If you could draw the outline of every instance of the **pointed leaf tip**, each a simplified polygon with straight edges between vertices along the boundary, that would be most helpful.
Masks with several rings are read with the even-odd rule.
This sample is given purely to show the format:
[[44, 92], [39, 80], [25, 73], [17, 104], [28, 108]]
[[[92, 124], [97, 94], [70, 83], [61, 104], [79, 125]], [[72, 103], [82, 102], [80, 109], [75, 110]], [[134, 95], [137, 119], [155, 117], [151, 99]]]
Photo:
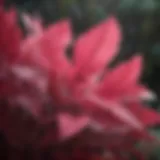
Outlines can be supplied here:
[[143, 62], [142, 57], [143, 56], [138, 55], [136, 56], [134, 56], [131, 60], [133, 64], [140, 66], [142, 65], [142, 60]]
[[59, 124], [59, 130], [60, 138], [61, 140], [74, 136], [76, 134], [77, 134], [83, 130], [89, 123], [89, 118], [87, 117], [75, 117], [68, 114], [61, 114], [61, 116], [60, 114], [58, 118]]
[[134, 56], [129, 62], [130, 68], [132, 68], [132, 75], [136, 75], [137, 78], [140, 77], [142, 70], [142, 58], [139, 54], [138, 56]]
[[109, 24], [112, 25], [116, 25], [118, 29], [119, 27], [120, 29], [119, 23], [116, 17], [112, 16], [108, 17], [108, 18], [105, 23], [108, 23], [109, 26]]
[[55, 42], [53, 43], [59, 46], [60, 45], [67, 47], [65, 46], [68, 45], [68, 42], [69, 44], [72, 38], [71, 25], [70, 20], [66, 19], [62, 20], [60, 20], [60, 21], [54, 24], [49, 26], [46, 33], [45, 34], [45, 38], [46, 36], [48, 40], [50, 37], [50, 41], [52, 41], [52, 43]]
[[90, 72], [96, 73], [101, 72], [108, 63], [115, 57], [118, 52], [120, 44], [121, 38], [121, 33], [120, 26], [118, 22], [115, 17], [109, 17], [108, 19], [95, 26], [92, 28], [87, 32], [81, 35], [77, 41], [74, 50], [74, 60], [77, 67], [80, 68], [85, 67], [86, 69], [85, 70], [86, 74], [90, 75]]
[[51, 25], [50, 24], [48, 28], [53, 28], [58, 29], [58, 28], [64, 31], [68, 30], [69, 29], [70, 31], [71, 27], [71, 24], [69, 19], [65, 19], [61, 20]]

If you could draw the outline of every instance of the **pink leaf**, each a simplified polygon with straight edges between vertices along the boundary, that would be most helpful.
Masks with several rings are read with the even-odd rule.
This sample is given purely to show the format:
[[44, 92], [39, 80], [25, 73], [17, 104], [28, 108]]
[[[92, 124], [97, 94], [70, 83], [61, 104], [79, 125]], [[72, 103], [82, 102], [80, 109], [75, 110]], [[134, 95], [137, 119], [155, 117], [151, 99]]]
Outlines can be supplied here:
[[148, 127], [156, 124], [160, 124], [160, 117], [159, 113], [155, 111], [152, 109], [148, 108], [144, 106], [139, 105], [141, 104], [138, 104], [134, 103], [136, 104], [130, 103], [132, 104], [128, 105], [129, 110], [143, 123], [145, 127]]
[[0, 24], [1, 22], [0, 29], [0, 46], [1, 58], [1, 62], [3, 59], [3, 63], [7, 61], [8, 62], [12, 62], [17, 59], [18, 55], [19, 57], [20, 49], [20, 43], [22, 36], [21, 32], [17, 24], [17, 22], [16, 13], [14, 9], [10, 10], [9, 12], [5, 12], [1, 7], [0, 10]]
[[101, 109], [105, 111], [103, 112], [107, 112], [111, 114], [121, 121], [122, 121], [126, 124], [132, 128], [134, 128], [138, 130], [139, 130], [143, 129], [143, 125], [141, 123], [131, 111], [127, 108], [126, 108], [122, 105], [115, 102], [110, 101], [105, 99], [102, 99], [98, 97], [93, 95], [89, 95], [87, 99], [91, 102], [97, 104], [97, 108], [98, 106], [101, 111]]
[[71, 116], [68, 114], [60, 114], [58, 118], [59, 122], [59, 133], [60, 131], [59, 135], [61, 140], [68, 138], [75, 135], [76, 134], [80, 132], [85, 128], [86, 128], [89, 123], [89, 119], [88, 118], [83, 116], [81, 117], [82, 116], [78, 117]]
[[109, 71], [108, 72], [102, 81], [98, 89], [98, 91], [101, 95], [116, 97], [116, 96], [120, 98], [125, 95], [126, 97], [128, 92], [129, 93], [131, 94], [133, 90], [133, 92], [139, 91], [141, 90], [135, 90], [136, 84], [138, 80], [140, 75], [141, 65], [141, 57], [139, 56], [133, 57], [130, 61], [124, 62], [116, 67]]
[[65, 20], [66, 21], [60, 21], [60, 22], [55, 24], [55, 25], [49, 27], [42, 38], [40, 42], [40, 48], [43, 55], [43, 56], [47, 58], [50, 63], [52, 68], [57, 69], [60, 71], [59, 69], [64, 70], [67, 68], [68, 68], [69, 63], [65, 54], [66, 49], [71, 41], [72, 37], [71, 36], [71, 31], [69, 22]]
[[[41, 64], [42, 66], [46, 66], [55, 70], [59, 72], [60, 73], [67, 69], [69, 67], [69, 63], [65, 55], [65, 52], [68, 45], [71, 41], [71, 32], [69, 22], [66, 20], [64, 20], [52, 25], [42, 33], [42, 35], [37, 37], [33, 36], [34, 37], [29, 37], [29, 40], [24, 41], [23, 48], [24, 54], [26, 54], [24, 58], [29, 57], [37, 63]], [[61, 70], [58, 69], [62, 68], [61, 69]]]
[[135, 84], [139, 78], [141, 71], [141, 57], [139, 56], [137, 56], [126, 62], [124, 62], [120, 65], [119, 65], [115, 68], [114, 68], [109, 72], [106, 75], [102, 83], [103, 83], [103, 87], [108, 86], [114, 86], [114, 88], [117, 87], [121, 87], [121, 86], [125, 87], [131, 84]]
[[94, 28], [82, 35], [80, 37], [77, 41], [74, 50], [74, 60], [76, 67], [80, 70], [84, 72], [82, 73], [89, 76], [92, 73], [96, 74], [97, 72], [101, 72], [104, 68], [115, 56], [119, 47], [119, 45], [121, 38], [120, 28], [117, 21], [114, 17], [110, 17], [107, 21], [102, 22], [101, 24], [94, 27]]

